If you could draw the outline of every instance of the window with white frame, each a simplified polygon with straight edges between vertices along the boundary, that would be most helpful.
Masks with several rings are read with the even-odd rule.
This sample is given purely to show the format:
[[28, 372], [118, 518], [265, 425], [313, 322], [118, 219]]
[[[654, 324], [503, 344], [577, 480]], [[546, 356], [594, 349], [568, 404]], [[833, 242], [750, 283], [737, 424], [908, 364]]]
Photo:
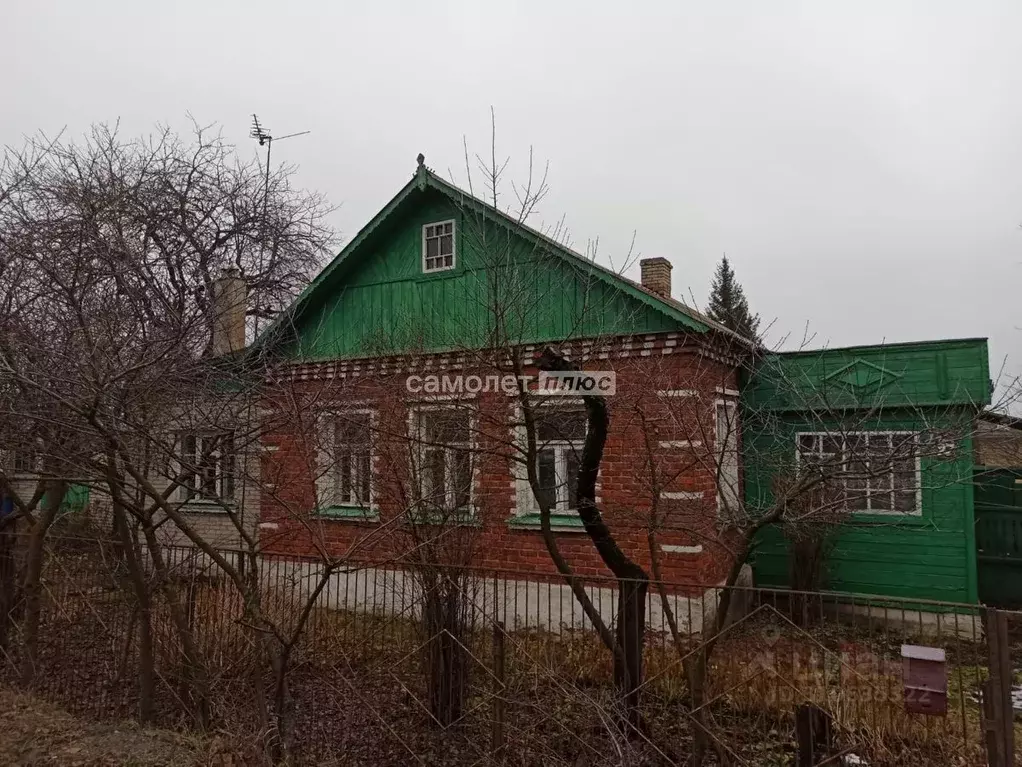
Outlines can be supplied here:
[[12, 469], [15, 475], [29, 475], [41, 472], [42, 468], [41, 456], [39, 452], [30, 448], [18, 448], [13, 451]]
[[319, 508], [344, 507], [367, 508], [371, 506], [372, 483], [372, 412], [368, 410], [326, 413], [321, 418], [321, 441], [319, 473], [317, 479], [317, 499]]
[[469, 510], [472, 502], [473, 467], [472, 454], [472, 415], [470, 410], [458, 407], [442, 407], [423, 407], [413, 412], [413, 421], [418, 448], [418, 468], [420, 496], [425, 508], [447, 512]]
[[890, 432], [871, 431], [840, 433], [798, 433], [798, 457], [800, 464], [818, 467], [827, 476], [826, 484], [839, 495], [848, 511], [860, 513], [917, 515], [921, 513], [920, 498], [918, 435], [913, 432]]
[[424, 225], [422, 231], [422, 254], [423, 272], [428, 273], [449, 270], [455, 268], [455, 222], [452, 220]]
[[719, 516], [728, 513], [733, 515], [740, 509], [741, 497], [739, 462], [738, 408], [736, 400], [720, 400], [715, 403], [715, 441], [717, 465], [717, 503]]
[[235, 489], [235, 452], [233, 435], [229, 433], [193, 433], [182, 433], [179, 437], [179, 461], [182, 474], [181, 483], [181, 499], [190, 502], [233, 501]]
[[544, 405], [534, 408], [537, 450], [536, 457], [536, 471], [539, 487], [535, 493], [529, 492], [530, 505], [529, 512], [539, 512], [542, 500], [553, 513], [569, 513], [577, 509], [577, 476], [586, 433], [587, 422], [585, 410], [580, 406], [568, 407], [553, 405]]

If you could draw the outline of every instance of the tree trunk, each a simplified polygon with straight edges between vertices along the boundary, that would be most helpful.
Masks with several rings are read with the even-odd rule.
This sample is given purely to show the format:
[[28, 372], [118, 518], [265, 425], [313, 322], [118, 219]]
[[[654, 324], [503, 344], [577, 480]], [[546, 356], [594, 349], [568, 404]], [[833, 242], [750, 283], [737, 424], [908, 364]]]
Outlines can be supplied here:
[[[615, 655], [615, 682], [625, 709], [624, 720], [632, 734], [643, 729], [639, 704], [642, 681], [642, 655], [645, 631], [645, 603], [649, 580], [645, 571], [623, 551], [604, 521], [596, 503], [596, 486], [609, 427], [609, 415], [604, 398], [587, 394], [583, 399], [587, 416], [587, 430], [577, 476], [577, 492], [578, 512], [586, 532], [604, 563], [616, 578], [619, 590], [618, 625], [615, 646], [610, 648]], [[576, 367], [548, 346], [537, 361], [538, 369], [548, 371], [571, 371]]]
[[[264, 735], [264, 752], [273, 764], [288, 764], [291, 751], [292, 741], [288, 676], [290, 654], [288, 649], [279, 645], [269, 633], [252, 628], [257, 649], [253, 680], [256, 690], [259, 722]], [[272, 686], [268, 700], [263, 675], [264, 665], [267, 661], [271, 672]], [[253, 617], [245, 621], [255, 627], [257, 618]]]
[[23, 649], [21, 668], [21, 683], [27, 686], [32, 684], [36, 673], [38, 658], [38, 638], [41, 610], [41, 580], [45, 557], [45, 545], [46, 535], [56, 515], [68, 484], [62, 481], [48, 482], [41, 512], [29, 527], [24, 580], [22, 585], [23, 601], [23, 616], [22, 629]]
[[20, 599], [20, 586], [17, 576], [17, 537], [16, 526], [9, 522], [5, 525], [0, 526], [0, 654], [6, 655], [10, 641], [10, 632], [16, 622], [15, 606]]
[[151, 723], [155, 717], [155, 658], [152, 631], [152, 602], [148, 584], [140, 561], [137, 540], [132, 535], [120, 496], [119, 482], [113, 481], [112, 486], [114, 524], [118, 537], [131, 591], [138, 607], [137, 613], [139, 621], [139, 667], [138, 671], [139, 693], [139, 715], [141, 723]]
[[158, 586], [162, 592], [165, 599], [180, 642], [185, 661], [185, 675], [192, 692], [191, 713], [199, 730], [207, 730], [211, 724], [210, 699], [209, 682], [202, 656], [194, 637], [193, 629], [189, 624], [186, 607], [182, 605], [179, 590], [172, 585], [163, 555], [162, 547], [151, 524], [143, 524], [142, 529], [146, 542]]
[[440, 727], [446, 728], [458, 721], [462, 716], [467, 689], [465, 649], [460, 641], [464, 638], [464, 606], [460, 578], [443, 572], [433, 576], [431, 587], [425, 589], [423, 622], [426, 638], [426, 659], [428, 694], [430, 711]]
[[290, 713], [290, 695], [288, 682], [289, 660], [289, 652], [279, 651], [274, 654], [272, 663], [274, 675], [273, 706], [277, 735], [280, 746], [279, 753], [275, 755], [278, 759], [282, 759], [291, 752], [292, 740], [292, 733]]
[[704, 632], [711, 632], [707, 640], [684, 663], [689, 689], [691, 714], [693, 725], [693, 751], [689, 764], [697, 767], [702, 764], [709, 746], [724, 756], [719, 742], [711, 738], [707, 713], [703, 706], [705, 699], [705, 690], [711, 656], [726, 622], [733, 598], [734, 588], [748, 555], [754, 534], [765, 522], [761, 519], [758, 525], [745, 532], [745, 538], [736, 550], [737, 554], [722, 589], [714, 620], [709, 628], [704, 625]]
[[619, 580], [619, 594], [617, 640], [623, 652], [615, 657], [615, 683], [618, 690], [622, 694], [626, 720], [631, 727], [638, 731], [641, 725], [639, 705], [639, 690], [643, 677], [643, 649], [646, 620], [646, 601], [648, 582], [644, 580]]

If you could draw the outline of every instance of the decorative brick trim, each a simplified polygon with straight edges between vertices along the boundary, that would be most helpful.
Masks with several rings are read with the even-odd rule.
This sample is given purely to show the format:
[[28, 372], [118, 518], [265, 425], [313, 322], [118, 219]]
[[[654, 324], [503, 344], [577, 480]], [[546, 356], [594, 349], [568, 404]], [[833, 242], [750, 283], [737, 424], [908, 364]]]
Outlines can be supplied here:
[[661, 546], [661, 550], [666, 553], [688, 554], [692, 555], [697, 554], [701, 554], [703, 551], [703, 546], [700, 544], [690, 546], [682, 545], [673, 545], [663, 544]]
[[[481, 350], [478, 354], [470, 356], [445, 352], [429, 354], [303, 362], [282, 365], [268, 376], [268, 380], [279, 378], [304, 381], [356, 378], [372, 375], [398, 375], [404, 373], [450, 371], [462, 369], [477, 361], [483, 366], [500, 362], [505, 366], [509, 361], [505, 352]], [[581, 339], [554, 345], [570, 359], [583, 360], [594, 359], [605, 360], [634, 358], [637, 351], [641, 356], [666, 355], [683, 351], [730, 366], [738, 365], [740, 358], [723, 350], [713, 340], [696, 335], [668, 332], [637, 337], [629, 335], [602, 339]], [[534, 364], [538, 349], [536, 345], [528, 345], [523, 348], [522, 363], [528, 366]]]

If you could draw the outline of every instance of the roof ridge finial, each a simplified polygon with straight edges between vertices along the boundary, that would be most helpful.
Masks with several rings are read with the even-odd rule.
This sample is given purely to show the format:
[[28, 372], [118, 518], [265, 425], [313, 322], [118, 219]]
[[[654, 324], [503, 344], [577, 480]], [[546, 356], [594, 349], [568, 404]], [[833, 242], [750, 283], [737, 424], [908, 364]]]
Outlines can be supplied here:
[[427, 188], [429, 172], [424, 163], [425, 162], [425, 158], [424, 154], [420, 152], [417, 157], [417, 169], [414, 177], [417, 179], [417, 185], [420, 191], [424, 191]]

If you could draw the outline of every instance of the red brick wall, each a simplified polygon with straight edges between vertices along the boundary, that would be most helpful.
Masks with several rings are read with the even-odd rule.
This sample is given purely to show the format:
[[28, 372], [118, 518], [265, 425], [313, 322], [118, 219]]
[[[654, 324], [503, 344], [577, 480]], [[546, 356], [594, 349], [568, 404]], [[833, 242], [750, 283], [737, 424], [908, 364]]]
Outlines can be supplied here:
[[[378, 562], [400, 557], [419, 542], [409, 525], [398, 520], [409, 505], [409, 455], [413, 446], [406, 436], [410, 408], [417, 403], [436, 404], [434, 394], [410, 395], [406, 386], [408, 372], [361, 365], [357, 371], [349, 364], [343, 377], [316, 375], [317, 369], [303, 367], [303, 380], [286, 382], [267, 399], [268, 412], [286, 412], [283, 425], [265, 433], [262, 481], [268, 488], [261, 503], [262, 538], [269, 551], [303, 554], [320, 545], [337, 555], [347, 553], [359, 561]], [[665, 580], [703, 585], [720, 583], [730, 564], [725, 548], [718, 543], [714, 467], [714, 403], [736, 387], [733, 367], [690, 348], [664, 345], [664, 337], [619, 347], [606, 359], [593, 359], [584, 365], [588, 370], [616, 370], [618, 392], [607, 400], [611, 419], [598, 488], [600, 507], [619, 544], [651, 573], [649, 534], [654, 495], [650, 472], [650, 453], [663, 491], [702, 492], [701, 500], [659, 500], [657, 534], [661, 545], [703, 545], [702, 553], [660, 552], [660, 562]], [[512, 529], [507, 523], [518, 503], [510, 458], [515, 397], [499, 392], [482, 392], [469, 400], [477, 418], [477, 465], [474, 488], [478, 524], [449, 532], [450, 550], [468, 554], [473, 565], [547, 575], [556, 572], [539, 530]], [[322, 408], [358, 406], [375, 410], [374, 499], [380, 509], [380, 522], [323, 519], [310, 514], [314, 497], [310, 436], [313, 413]], [[609, 575], [584, 531], [557, 532], [557, 543], [565, 557], [580, 575]], [[493, 370], [445, 367], [435, 358], [433, 367], [414, 371], [418, 375], [493, 375]], [[691, 447], [661, 447], [659, 442], [691, 441]], [[661, 390], [684, 390], [685, 396], [657, 396]]]

